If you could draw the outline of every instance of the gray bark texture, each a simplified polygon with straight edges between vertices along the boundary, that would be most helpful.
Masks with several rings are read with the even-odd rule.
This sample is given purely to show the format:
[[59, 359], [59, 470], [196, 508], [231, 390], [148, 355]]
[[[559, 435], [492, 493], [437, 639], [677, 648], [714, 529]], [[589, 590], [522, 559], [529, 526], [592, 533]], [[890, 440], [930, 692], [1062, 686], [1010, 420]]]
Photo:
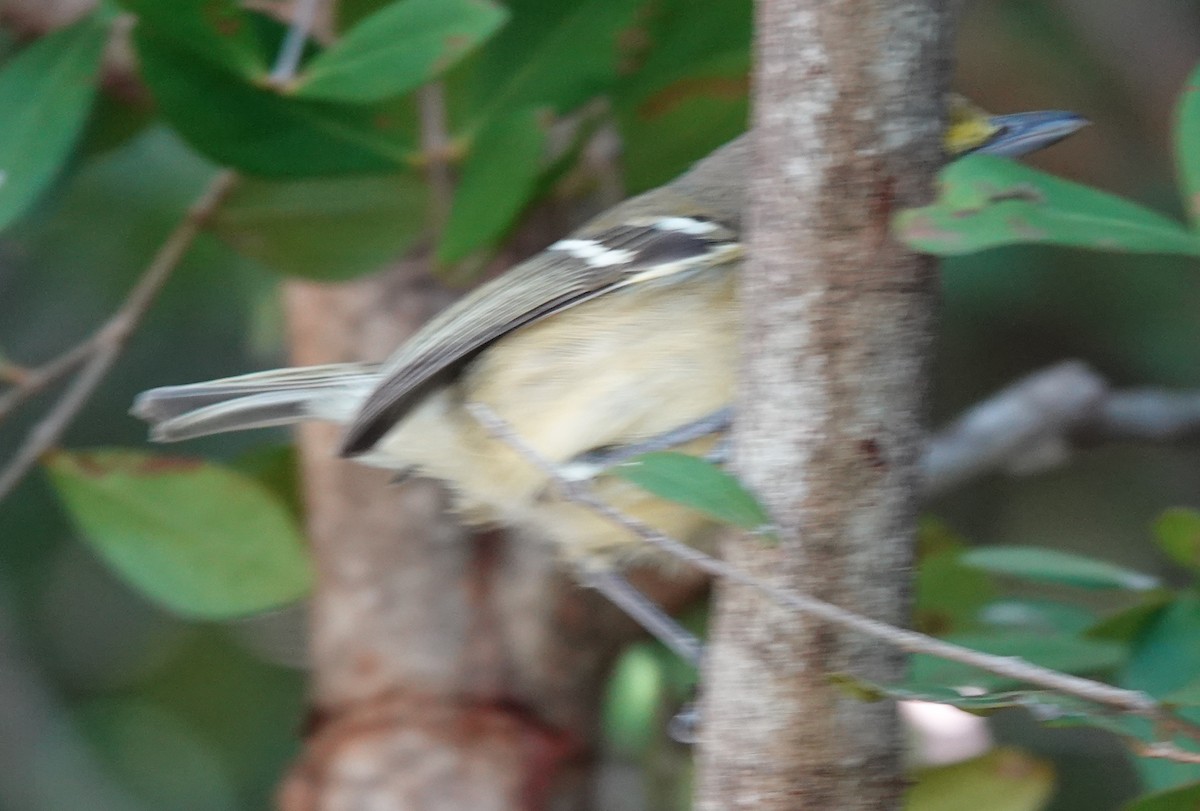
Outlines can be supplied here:
[[[748, 227], [751, 259], [743, 279], [744, 353], [735, 435], [737, 470], [768, 504], [780, 529], [778, 547], [745, 538], [727, 544], [727, 560], [772, 583], [805, 592], [874, 618], [903, 625], [907, 619], [929, 345], [936, 293], [935, 264], [903, 249], [888, 234], [892, 211], [926, 201], [940, 156], [941, 105], [950, 67], [950, 18], [944, 0], [760, 0], [757, 7], [757, 68], [754, 92], [756, 152]], [[707, 811], [896, 808], [904, 788], [896, 708], [887, 703], [866, 704], [845, 696], [827, 683], [830, 673], [847, 672], [882, 683], [901, 677], [904, 658], [893, 649], [787, 612], [750, 588], [720, 584], [705, 675], [698, 760], [698, 807]]]

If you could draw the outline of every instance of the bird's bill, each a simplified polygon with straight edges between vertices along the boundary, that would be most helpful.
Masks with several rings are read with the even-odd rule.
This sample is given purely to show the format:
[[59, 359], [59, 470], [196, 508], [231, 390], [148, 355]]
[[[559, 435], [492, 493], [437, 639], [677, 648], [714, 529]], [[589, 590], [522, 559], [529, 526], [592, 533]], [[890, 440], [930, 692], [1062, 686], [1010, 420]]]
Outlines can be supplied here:
[[988, 116], [988, 122], [995, 132], [981, 144], [968, 151], [1011, 157], [1019, 157], [1047, 147], [1069, 136], [1091, 122], [1079, 115], [1066, 111], [1050, 110]]

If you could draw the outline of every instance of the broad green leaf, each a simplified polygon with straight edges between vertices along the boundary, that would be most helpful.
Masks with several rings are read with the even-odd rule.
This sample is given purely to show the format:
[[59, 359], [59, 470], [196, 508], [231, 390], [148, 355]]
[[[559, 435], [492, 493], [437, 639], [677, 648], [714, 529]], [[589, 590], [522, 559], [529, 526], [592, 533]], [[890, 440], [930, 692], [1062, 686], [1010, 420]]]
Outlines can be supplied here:
[[1093, 627], [1096, 621], [1096, 613], [1080, 605], [1055, 600], [1027, 597], [992, 601], [980, 611], [978, 617], [981, 624], [991, 629], [1043, 633], [1055, 632], [1073, 635], [1083, 634]]
[[916, 782], [908, 791], [904, 805], [906, 811], [1017, 811], [1038, 811], [1044, 807], [1054, 791], [1055, 780], [1053, 768], [1047, 763], [1018, 750], [1010, 748], [997, 748], [979, 757], [950, 765], [921, 769], [914, 774]]
[[127, 450], [99, 450], [79, 453], [57, 452], [46, 461], [52, 482], [80, 532], [112, 568], [151, 599], [184, 616], [207, 619], [229, 618], [274, 608], [303, 597], [310, 589], [311, 571], [303, 540], [292, 516], [278, 498], [251, 477], [198, 460], [155, 456]]
[[206, 61], [247, 79], [261, 79], [267, 75], [269, 67], [264, 56], [263, 48], [251, 19], [234, 0], [118, 0], [123, 6], [138, 15], [140, 27], [148, 27], [177, 46]]
[[297, 96], [335, 101], [368, 102], [402, 94], [431, 80], [481, 44], [506, 20], [505, 9], [488, 0], [400, 0], [375, 13], [355, 26], [332, 47], [315, 57], [309, 64], [292, 91]]
[[242, 254], [258, 259], [279, 272], [320, 280], [341, 280], [376, 270], [401, 254], [425, 231], [428, 193], [426, 184], [414, 174], [398, 174], [277, 181], [248, 179], [238, 186], [210, 223], [213, 232]]
[[1200, 780], [1182, 786], [1178, 786], [1162, 791], [1142, 796], [1123, 807], [1122, 811], [1194, 811], [1200, 808]]
[[1087, 636], [1100, 639], [1106, 639], [1119, 642], [1132, 642], [1154, 620], [1158, 613], [1174, 600], [1174, 593], [1168, 589], [1159, 589], [1141, 594], [1139, 603], [1118, 611], [1102, 619], [1086, 631]]
[[926, 517], [921, 519], [918, 531], [918, 561], [915, 591], [914, 619], [918, 630], [940, 636], [975, 625], [977, 612], [995, 597], [995, 591], [988, 576], [981, 571], [963, 566], [961, 558], [967, 546], [943, 522]]
[[1200, 232], [1200, 65], [1198, 65], [1188, 78], [1179, 99], [1174, 128], [1176, 160], [1179, 176], [1180, 187], [1185, 209], [1189, 215], [1194, 232]]
[[1157, 543], [1162, 550], [1176, 562], [1200, 573], [1200, 512], [1183, 508], [1176, 508], [1165, 511], [1155, 523], [1154, 528]]
[[108, 27], [94, 17], [89, 17], [30, 45], [0, 68], [0, 176], [0, 229], [4, 228], [27, 209], [56, 176], [68, 158], [82, 130], [96, 94], [96, 76], [108, 34]]
[[770, 526], [770, 518], [765, 509], [737, 478], [712, 463], [700, 458], [676, 452], [656, 452], [645, 454], [607, 469], [606, 473], [620, 477], [664, 499], [691, 507], [720, 521], [749, 531], [760, 531]]
[[[1128, 663], [1118, 675], [1117, 683], [1124, 687], [1143, 691], [1161, 699], [1188, 687], [1200, 677], [1200, 597], [1189, 594], [1180, 597], [1156, 614], [1134, 641]], [[1155, 759], [1140, 758], [1135, 761], [1147, 787], [1154, 790], [1165, 789], [1184, 781], [1200, 779], [1200, 766], [1176, 763]], [[1195, 722], [1200, 722], [1200, 708], [1183, 709], [1180, 714]], [[1192, 741], [1193, 749], [1200, 747]]]
[[1027, 546], [993, 546], [971, 550], [963, 555], [962, 564], [996, 574], [1002, 574], [1031, 580], [1097, 589], [1122, 589], [1144, 591], [1159, 587], [1159, 581], [1155, 577], [1100, 560], [1058, 550]]
[[506, 232], [521, 212], [531, 202], [541, 170], [546, 138], [543, 115], [538, 110], [527, 109], [497, 119], [478, 134], [462, 172], [462, 178], [454, 197], [448, 222], [437, 249], [437, 258], [443, 262], [452, 262], [488, 245]]
[[[975, 632], [950, 635], [947, 640], [967, 647], [996, 655], [1018, 657], [1039, 665], [1068, 673], [1089, 674], [1113, 669], [1124, 663], [1125, 651], [1123, 646], [1106, 641], [1080, 638], [1063, 634], [1004, 631], [995, 632]], [[919, 653], [912, 660], [910, 680], [916, 684], [937, 684], [956, 688], [967, 686], [993, 690], [1007, 689], [1016, 684], [1010, 679], [984, 672], [970, 666]]]
[[620, 34], [630, 27], [640, 0], [578, 0], [568, 3], [561, 0], [510, 0], [507, 5], [512, 13], [511, 22], [481, 51], [477, 66], [477, 97], [487, 112], [482, 117], [483, 122], [528, 106], [548, 106], [557, 112], [571, 110], [589, 99], [610, 89], [616, 80], [621, 49]]
[[284, 97], [248, 82], [227, 70], [205, 63], [146, 26], [138, 26], [134, 37], [144, 76], [165, 117], [197, 149], [218, 162], [252, 174], [295, 177], [391, 171], [404, 167], [413, 140], [412, 119], [406, 107], [381, 108], [339, 104]]
[[1118, 252], [1200, 255], [1200, 237], [1167, 217], [1120, 198], [1052, 176], [1008, 159], [975, 153], [953, 162], [941, 171], [939, 197], [932, 205], [900, 212], [893, 220], [893, 231], [902, 242], [918, 250], [939, 255], [958, 255], [1009, 244], [1042, 243]]
[[745, 130], [747, 124], [752, 4], [749, 0], [710, 0], [699, 5], [691, 0], [663, 0], [648, 7], [638, 20], [644, 20], [644, 36], [648, 44], [642, 66], [623, 80], [616, 92], [615, 107], [624, 147], [622, 156], [627, 186], [634, 192], [657, 186], [681, 173], [698, 159]]

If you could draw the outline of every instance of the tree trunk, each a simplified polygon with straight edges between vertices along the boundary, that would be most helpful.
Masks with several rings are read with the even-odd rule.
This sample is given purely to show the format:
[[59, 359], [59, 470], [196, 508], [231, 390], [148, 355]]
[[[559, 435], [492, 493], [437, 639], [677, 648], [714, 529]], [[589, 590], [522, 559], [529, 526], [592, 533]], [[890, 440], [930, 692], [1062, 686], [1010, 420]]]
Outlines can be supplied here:
[[[772, 582], [888, 622], [906, 623], [928, 355], [936, 289], [934, 263], [901, 249], [888, 235], [893, 210], [925, 201], [940, 154], [940, 112], [949, 72], [950, 20], [945, 3], [934, 0], [759, 0], [757, 12], [756, 150], [749, 221], [750, 263], [742, 284], [745, 352], [735, 435], [735, 460], [740, 473], [768, 504], [780, 529], [777, 548], [749, 538], [730, 543], [726, 551], [730, 562]], [[783, 610], [752, 589], [720, 584], [705, 678], [699, 763], [699, 806], [715, 810], [880, 809], [897, 807], [904, 785], [900, 767], [900, 735], [893, 705], [860, 703], [829, 686], [828, 674], [847, 671], [876, 682], [901, 677], [904, 658], [894, 650]]]

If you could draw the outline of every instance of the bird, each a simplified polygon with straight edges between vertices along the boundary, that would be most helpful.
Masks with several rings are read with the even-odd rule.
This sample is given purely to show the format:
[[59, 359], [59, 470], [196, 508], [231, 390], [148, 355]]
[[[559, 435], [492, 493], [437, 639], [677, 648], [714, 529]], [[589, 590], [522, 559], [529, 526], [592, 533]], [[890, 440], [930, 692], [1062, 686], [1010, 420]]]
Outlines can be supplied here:
[[[636, 533], [563, 494], [562, 480], [585, 480], [594, 498], [670, 537], [709, 551], [721, 528], [713, 519], [691, 508], [663, 500], [621, 478], [601, 474], [608, 463], [641, 451], [666, 447], [686, 454], [718, 456], [733, 412], [740, 317], [736, 276], [746, 252], [740, 239], [752, 142], [745, 134], [716, 150], [673, 181], [620, 203], [495, 279], [478, 286], [430, 320], [382, 363], [346, 363], [260, 372], [212, 381], [151, 389], [137, 396], [131, 413], [149, 423], [155, 441], [177, 441], [215, 433], [322, 420], [345, 426], [340, 454], [359, 463], [445, 482], [463, 522], [517, 527], [549, 540], [583, 579], [629, 610], [646, 601], [618, 575], [627, 562], [649, 557], [661, 565], [672, 565]], [[1063, 139], [1087, 123], [1075, 113], [1055, 110], [990, 116], [960, 96], [951, 96], [944, 143], [949, 158], [974, 151], [1017, 157]], [[645, 614], [634, 618], [658, 634], [664, 616], [644, 604]], [[696, 646], [679, 637], [665, 642], [691, 658], [698, 655]]]

